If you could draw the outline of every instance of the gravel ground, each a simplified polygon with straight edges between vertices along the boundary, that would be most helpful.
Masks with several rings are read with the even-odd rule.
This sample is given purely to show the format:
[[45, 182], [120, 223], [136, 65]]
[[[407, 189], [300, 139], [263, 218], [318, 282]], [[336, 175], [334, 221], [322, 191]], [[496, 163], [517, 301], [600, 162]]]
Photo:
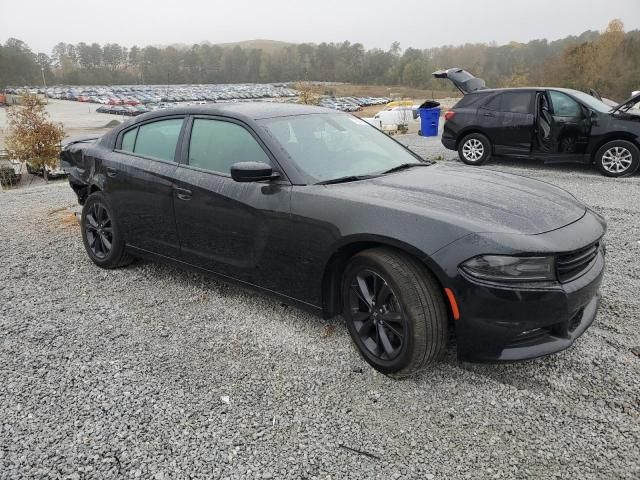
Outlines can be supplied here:
[[[608, 268], [602, 289], [603, 303], [597, 320], [573, 348], [551, 357], [512, 365], [476, 365], [457, 362], [452, 346], [442, 363], [416, 377], [394, 382], [366, 366], [357, 354], [340, 319], [326, 321], [247, 290], [162, 265], [140, 261], [122, 270], [101, 271], [87, 259], [71, 208], [76, 202], [65, 181], [0, 192], [0, 478], [152, 478], [250, 478], [363, 479], [540, 478], [595, 479], [640, 478], [640, 357], [632, 351], [640, 345], [640, 177], [611, 181], [586, 168], [532, 167], [526, 163], [494, 162], [486, 167], [528, 175], [561, 185], [608, 218]], [[439, 157], [437, 140], [398, 136], [422, 153]]]

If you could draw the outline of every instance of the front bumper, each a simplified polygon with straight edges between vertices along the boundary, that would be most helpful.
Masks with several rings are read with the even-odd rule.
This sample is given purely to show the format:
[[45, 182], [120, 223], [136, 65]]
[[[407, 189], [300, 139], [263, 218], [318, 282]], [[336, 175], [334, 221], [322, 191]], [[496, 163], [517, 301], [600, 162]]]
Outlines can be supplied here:
[[[570, 347], [591, 324], [595, 318], [599, 302], [598, 292], [605, 268], [605, 252], [601, 240], [606, 230], [606, 224], [603, 218], [588, 209], [584, 216], [575, 222], [555, 230], [534, 235], [491, 233], [468, 235], [435, 252], [431, 258], [441, 270], [439, 276], [444, 287], [450, 288], [455, 295], [460, 313], [459, 320], [454, 321], [457, 339], [458, 358], [465, 361], [492, 362], [525, 360], [557, 352]], [[526, 285], [495, 285], [472, 278], [459, 269], [459, 265], [467, 259], [479, 254], [528, 255], [556, 255], [560, 253], [577, 251], [596, 242], [600, 244], [596, 257], [577, 278], [565, 283], [555, 283], [548, 286]]]
[[547, 289], [512, 289], [477, 284], [465, 278], [467, 295], [460, 299], [462, 316], [456, 323], [458, 342], [458, 358], [467, 361], [487, 362], [516, 361], [530, 359], [554, 353], [570, 347], [585, 331], [595, 319], [600, 299], [598, 292], [604, 270], [604, 256], [601, 250], [592, 266], [585, 274], [571, 282]]

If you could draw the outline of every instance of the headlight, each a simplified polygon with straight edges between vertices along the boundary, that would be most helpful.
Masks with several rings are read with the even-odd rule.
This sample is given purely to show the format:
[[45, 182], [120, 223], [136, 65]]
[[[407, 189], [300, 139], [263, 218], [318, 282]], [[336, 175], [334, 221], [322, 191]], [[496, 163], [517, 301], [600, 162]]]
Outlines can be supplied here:
[[554, 257], [518, 257], [495, 255], [482, 255], [471, 259], [461, 264], [462, 270], [473, 277], [483, 280], [498, 282], [529, 282], [552, 281], [556, 280], [556, 275], [554, 265]]

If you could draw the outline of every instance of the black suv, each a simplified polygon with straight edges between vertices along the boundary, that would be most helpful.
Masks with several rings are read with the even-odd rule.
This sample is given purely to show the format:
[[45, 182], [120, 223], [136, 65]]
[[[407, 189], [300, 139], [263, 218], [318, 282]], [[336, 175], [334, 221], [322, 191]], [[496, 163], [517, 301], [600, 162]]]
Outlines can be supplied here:
[[436, 71], [434, 77], [450, 79], [465, 96], [451, 109], [446, 112], [442, 140], [443, 145], [449, 149], [457, 150], [462, 161], [471, 165], [481, 165], [492, 156], [541, 159], [547, 162], [567, 162], [594, 163], [605, 176], [617, 177], [634, 174], [640, 164], [640, 112], [637, 108], [640, 95], [633, 96], [621, 104], [612, 106], [591, 95], [573, 89], [538, 87], [487, 89], [484, 81], [459, 68]]

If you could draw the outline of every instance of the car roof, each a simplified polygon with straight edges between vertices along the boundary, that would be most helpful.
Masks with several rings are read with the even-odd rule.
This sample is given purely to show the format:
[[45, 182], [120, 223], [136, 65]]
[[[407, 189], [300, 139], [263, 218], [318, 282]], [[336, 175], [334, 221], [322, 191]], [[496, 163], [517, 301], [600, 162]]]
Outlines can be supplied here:
[[558, 87], [541, 87], [530, 86], [526, 87], [511, 87], [488, 89], [482, 89], [471, 92], [466, 95], [485, 94], [508, 91], [546, 91], [551, 90], [563, 92], [571, 94], [571, 93], [578, 92], [578, 90], [566, 88]]
[[[113, 146], [118, 135], [123, 131], [145, 122], [178, 115], [209, 115], [233, 118], [249, 124], [257, 120], [280, 117], [319, 114], [345, 115], [345, 113], [327, 108], [308, 105], [271, 102], [242, 102], [240, 103], [221, 103], [202, 105], [194, 105], [180, 106], [159, 110], [152, 111], [130, 118], [108, 132], [102, 137], [99, 143]], [[113, 108], [125, 109], [121, 105]]]

